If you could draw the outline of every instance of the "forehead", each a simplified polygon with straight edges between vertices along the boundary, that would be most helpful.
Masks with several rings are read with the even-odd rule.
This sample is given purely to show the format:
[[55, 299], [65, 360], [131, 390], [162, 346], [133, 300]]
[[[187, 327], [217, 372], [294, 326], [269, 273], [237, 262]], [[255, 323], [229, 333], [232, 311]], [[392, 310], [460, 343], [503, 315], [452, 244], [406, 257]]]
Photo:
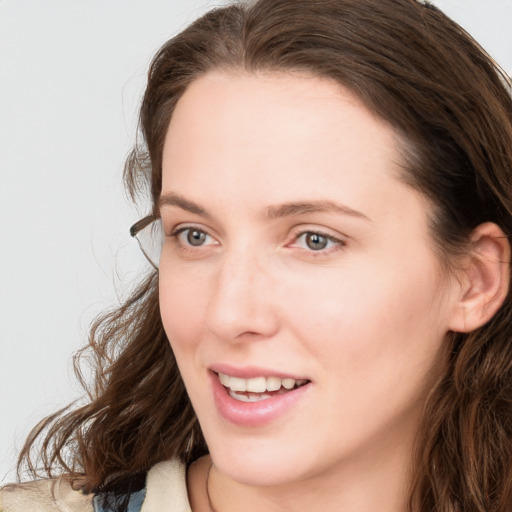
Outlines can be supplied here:
[[[270, 152], [280, 148], [284, 161], [286, 152], [290, 160], [295, 156], [304, 157], [308, 150], [316, 150], [321, 140], [325, 141], [325, 150], [329, 144], [345, 145], [345, 151], [351, 148], [350, 153], [363, 153], [370, 157], [369, 142], [374, 149], [373, 154], [383, 150], [388, 154], [395, 151], [396, 135], [387, 125], [365, 108], [357, 97], [334, 81], [312, 76], [287, 73], [275, 73], [255, 74], [214, 72], [201, 77], [192, 83], [178, 102], [169, 127], [163, 156], [174, 156], [178, 147], [191, 149], [183, 143], [201, 141], [200, 153], [212, 152], [220, 159], [226, 152], [232, 161], [238, 156], [237, 149], [244, 155], [258, 157], [259, 161], [267, 155], [274, 158], [278, 155]], [[236, 148], [233, 142], [244, 143], [242, 147]]]
[[269, 204], [302, 199], [306, 195], [319, 199], [332, 199], [345, 202], [351, 207], [360, 210], [374, 204], [384, 207], [398, 187], [401, 193], [415, 193], [397, 180], [399, 169], [399, 141], [393, 129], [365, 108], [357, 97], [337, 83], [323, 78], [285, 73], [250, 74], [216, 72], [207, 74], [193, 82], [178, 102], [169, 126], [163, 153], [163, 192], [175, 191], [192, 199], [201, 201], [213, 196], [228, 198], [234, 208], [260, 202]]

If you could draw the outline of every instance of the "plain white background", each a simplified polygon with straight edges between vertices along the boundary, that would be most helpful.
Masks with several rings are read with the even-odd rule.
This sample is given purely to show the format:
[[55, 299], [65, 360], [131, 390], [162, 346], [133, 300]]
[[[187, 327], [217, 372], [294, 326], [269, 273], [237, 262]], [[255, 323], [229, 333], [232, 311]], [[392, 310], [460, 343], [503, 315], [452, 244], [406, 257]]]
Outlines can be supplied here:
[[[137, 108], [142, 94], [149, 60], [161, 44], [212, 6], [224, 3], [219, 0], [0, 0], [0, 482], [13, 481], [16, 454], [30, 428], [42, 417], [81, 395], [71, 371], [71, 354], [86, 342], [88, 326], [97, 313], [118, 303], [118, 296], [124, 297], [147, 267], [128, 231], [129, 225], [145, 213], [143, 205], [137, 211], [124, 195], [121, 182], [123, 161], [134, 140]], [[511, 75], [512, 71], [512, 0], [436, 0], [437, 4], [467, 29]]]

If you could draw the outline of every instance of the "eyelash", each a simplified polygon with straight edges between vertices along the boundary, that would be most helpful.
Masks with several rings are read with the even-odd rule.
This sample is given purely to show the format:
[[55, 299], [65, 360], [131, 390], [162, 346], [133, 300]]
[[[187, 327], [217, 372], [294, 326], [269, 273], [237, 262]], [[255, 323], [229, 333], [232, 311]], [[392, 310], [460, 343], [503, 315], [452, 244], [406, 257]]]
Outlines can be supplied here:
[[341, 249], [346, 245], [346, 242], [343, 240], [328, 234], [315, 230], [305, 230], [293, 236], [293, 243], [297, 243], [300, 239], [306, 235], [316, 235], [323, 238], [327, 240], [327, 242], [331, 242], [335, 246], [327, 248], [316, 250], [311, 249], [299, 248], [309, 255], [315, 257], [321, 256], [325, 256]]
[[193, 246], [188, 244], [182, 243], [179, 238], [180, 235], [190, 231], [196, 231], [200, 233], [203, 233], [210, 238], [215, 239], [206, 231], [198, 227], [194, 226], [185, 226], [175, 229], [169, 236], [174, 238], [177, 244], [179, 244], [182, 248], [195, 251], [204, 247], [204, 245], [197, 246]]
[[[307, 235], [316, 235], [323, 238], [332, 243], [334, 247], [316, 250], [299, 247], [295, 247], [310, 257], [314, 257], [325, 256], [342, 249], [347, 244], [344, 240], [322, 232], [317, 230], [305, 230], [293, 235], [291, 241], [286, 242], [286, 248], [294, 245], [303, 237]], [[180, 241], [180, 235], [184, 234], [191, 231], [196, 231], [203, 234], [214, 240], [216, 239], [205, 230], [195, 226], [183, 226], [174, 230], [169, 236], [175, 239], [176, 242], [182, 250], [190, 251], [194, 251], [194, 253], [211, 245], [217, 245], [215, 244], [211, 244], [194, 246]]]

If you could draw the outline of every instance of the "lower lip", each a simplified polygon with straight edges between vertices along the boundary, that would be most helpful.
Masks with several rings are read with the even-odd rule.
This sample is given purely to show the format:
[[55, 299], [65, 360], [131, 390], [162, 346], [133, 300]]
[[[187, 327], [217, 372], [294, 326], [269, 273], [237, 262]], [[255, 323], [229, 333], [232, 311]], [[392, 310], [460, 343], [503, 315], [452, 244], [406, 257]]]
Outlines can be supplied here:
[[224, 419], [234, 424], [246, 427], [255, 427], [264, 425], [277, 419], [283, 415], [293, 407], [304, 395], [310, 388], [310, 383], [280, 395], [275, 395], [269, 398], [255, 402], [243, 402], [235, 399], [230, 396], [227, 389], [220, 382], [216, 373], [212, 372], [210, 375], [212, 383], [214, 399], [215, 403], [220, 414]]

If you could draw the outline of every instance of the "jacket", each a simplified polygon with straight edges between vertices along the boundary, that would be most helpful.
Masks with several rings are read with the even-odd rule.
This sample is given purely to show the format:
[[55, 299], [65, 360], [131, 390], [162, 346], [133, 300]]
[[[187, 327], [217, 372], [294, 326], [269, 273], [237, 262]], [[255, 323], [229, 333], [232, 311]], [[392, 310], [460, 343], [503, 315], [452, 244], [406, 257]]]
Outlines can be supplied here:
[[[64, 477], [53, 479], [47, 479], [18, 484], [10, 484], [0, 489], [0, 512], [111, 512], [101, 507], [100, 500], [92, 494], [85, 494], [80, 491], [73, 490], [69, 481]], [[129, 512], [192, 512], [188, 499], [186, 483], [186, 470], [184, 465], [175, 460], [161, 462], [149, 470], [146, 480], [146, 486], [144, 490], [134, 494], [130, 500]]]

